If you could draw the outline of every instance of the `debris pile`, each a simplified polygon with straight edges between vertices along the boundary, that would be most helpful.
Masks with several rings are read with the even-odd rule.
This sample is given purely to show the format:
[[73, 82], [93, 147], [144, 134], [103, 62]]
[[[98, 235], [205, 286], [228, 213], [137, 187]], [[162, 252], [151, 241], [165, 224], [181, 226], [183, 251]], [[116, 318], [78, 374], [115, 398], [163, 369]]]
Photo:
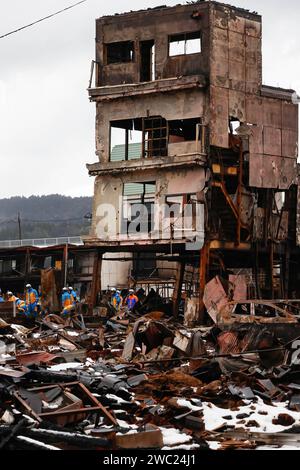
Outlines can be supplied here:
[[154, 311], [141, 316], [129, 312], [107, 317], [99, 316], [93, 327], [87, 327], [83, 317], [65, 322], [52, 314], [30, 326], [0, 321], [0, 449], [118, 449], [122, 448], [165, 449], [248, 449], [278, 447], [282, 448], [299, 447], [300, 407], [300, 374], [297, 332], [291, 324], [279, 325], [276, 332], [273, 325], [236, 324], [222, 330], [216, 325], [209, 327], [186, 328], [172, 317], [160, 311]]

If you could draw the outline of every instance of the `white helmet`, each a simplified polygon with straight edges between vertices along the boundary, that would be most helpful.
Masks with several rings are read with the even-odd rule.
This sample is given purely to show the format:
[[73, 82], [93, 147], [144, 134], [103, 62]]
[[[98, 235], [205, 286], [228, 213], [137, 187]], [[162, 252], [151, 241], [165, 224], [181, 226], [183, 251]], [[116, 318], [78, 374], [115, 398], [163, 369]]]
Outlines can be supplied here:
[[31, 284], [27, 284], [26, 287], [27, 288], [31, 288], [32, 287]]
[[14, 294], [10, 291], [8, 291], [7, 294], [8, 296], [12, 296]]
[[63, 287], [62, 291], [63, 290], [64, 291], [68, 291], [69, 289], [67, 287]]
[[133, 289], [129, 289], [129, 293], [134, 293], [134, 290]]
[[113, 292], [116, 292], [116, 288], [112, 287], [110, 290]]
[[68, 290], [69, 288], [69, 290], [73, 290], [73, 287], [69, 286]]

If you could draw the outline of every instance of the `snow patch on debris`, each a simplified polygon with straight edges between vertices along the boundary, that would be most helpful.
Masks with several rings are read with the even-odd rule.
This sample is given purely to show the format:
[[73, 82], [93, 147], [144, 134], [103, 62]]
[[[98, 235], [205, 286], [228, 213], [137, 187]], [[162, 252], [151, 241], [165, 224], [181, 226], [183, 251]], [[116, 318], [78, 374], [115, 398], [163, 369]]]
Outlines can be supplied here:
[[[294, 425], [300, 425], [300, 412], [292, 411], [288, 409], [288, 402], [282, 403], [274, 403], [274, 406], [265, 404], [261, 398], [258, 398], [257, 402], [244, 401], [248, 404], [246, 406], [242, 406], [236, 411], [226, 409], [217, 407], [211, 403], [203, 402], [203, 408], [205, 427], [206, 431], [212, 431], [225, 424], [233, 426], [236, 428], [244, 428], [251, 432], [261, 432], [272, 433], [281, 432], [292, 427]], [[278, 417], [280, 413], [288, 414], [295, 419], [295, 423], [290, 426], [286, 426], [276, 425], [272, 423], [273, 419]], [[242, 420], [236, 417], [238, 414], [249, 414], [249, 418], [244, 418], [245, 423], [238, 423]], [[259, 426], [247, 426], [248, 421], [256, 421]], [[223, 416], [231, 416], [233, 419], [224, 419]], [[267, 414], [259, 414], [262, 412]]]
[[120, 397], [116, 395], [112, 394], [107, 394], [106, 397], [112, 400], [114, 400], [118, 402], [120, 404], [124, 403], [128, 403], [128, 401], [126, 401]]
[[219, 450], [221, 446], [220, 443], [221, 442], [213, 441], [207, 441], [207, 443], [209, 446], [210, 450]]
[[173, 449], [180, 450], [194, 450], [199, 448], [200, 446], [197, 444], [186, 445], [182, 444], [184, 445], [180, 445], [173, 447], [175, 446], [171, 447], [167, 446], [162, 447], [162, 450], [175, 450]]
[[174, 428], [168, 428], [160, 427], [163, 437], [163, 442], [164, 446], [174, 446], [180, 444], [184, 444], [191, 441], [192, 437]]
[[179, 406], [188, 408], [193, 411], [197, 411], [202, 410], [202, 407], [196, 406], [191, 404], [190, 401], [183, 399], [179, 398], [178, 400], [177, 398], [177, 403]]
[[68, 335], [71, 336], [79, 336], [79, 333], [73, 330], [65, 330]]
[[64, 363], [58, 364], [51, 366], [48, 367], [49, 370], [54, 371], [62, 371], [70, 369], [75, 369], [82, 368], [84, 364], [77, 362], [70, 363], [72, 362], [68, 363]]
[[48, 450], [61, 450], [60, 448], [46, 444], [42, 442], [32, 439], [28, 437], [19, 435], [17, 438], [17, 440], [28, 442], [28, 443], [33, 444], [39, 445], [39, 447], [42, 447]]

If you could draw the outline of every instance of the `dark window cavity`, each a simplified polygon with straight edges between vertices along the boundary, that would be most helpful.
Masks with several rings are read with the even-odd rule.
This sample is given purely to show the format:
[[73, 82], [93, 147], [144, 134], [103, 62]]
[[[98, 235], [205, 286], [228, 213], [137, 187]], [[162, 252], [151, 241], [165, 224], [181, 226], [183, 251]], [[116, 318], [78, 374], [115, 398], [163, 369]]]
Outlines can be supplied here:
[[106, 64], [121, 63], [126, 63], [134, 61], [134, 43], [131, 41], [123, 41], [125, 42], [111, 43], [106, 45]]

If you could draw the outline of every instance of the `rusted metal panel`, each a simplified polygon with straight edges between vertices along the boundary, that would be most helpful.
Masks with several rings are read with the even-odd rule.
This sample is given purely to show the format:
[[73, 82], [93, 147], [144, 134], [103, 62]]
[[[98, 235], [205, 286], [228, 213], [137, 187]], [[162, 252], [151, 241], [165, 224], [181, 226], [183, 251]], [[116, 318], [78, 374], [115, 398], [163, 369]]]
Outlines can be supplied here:
[[211, 109], [210, 132], [210, 144], [218, 147], [229, 148], [228, 129], [228, 118], [229, 98], [229, 94], [228, 90], [210, 86], [211, 94]]
[[28, 366], [30, 365], [44, 363], [52, 362], [57, 356], [43, 351], [38, 351], [34, 352], [30, 352], [22, 354], [16, 355], [16, 359], [19, 364]]
[[281, 128], [282, 126], [282, 110], [281, 108], [282, 104], [281, 100], [276, 100], [267, 98], [263, 98], [263, 122], [264, 126], [268, 126], [277, 128]]
[[228, 31], [229, 49], [229, 71], [230, 87], [236, 90], [245, 92], [246, 77], [245, 72], [245, 41], [243, 35], [232, 31]]
[[234, 62], [238, 62], [244, 64], [245, 62], [246, 51], [245, 48], [245, 40], [244, 35], [234, 32], [229, 30], [228, 34], [229, 44], [229, 60]]
[[256, 208], [254, 212], [253, 227], [253, 241], [263, 239], [264, 235], [264, 227], [265, 209], [259, 207], [257, 208]]
[[270, 127], [264, 126], [263, 131], [264, 154], [271, 155], [281, 156], [281, 129]]
[[219, 313], [222, 309], [224, 307], [228, 304], [228, 296], [223, 285], [219, 276], [217, 276], [206, 284], [204, 291], [203, 301], [209, 315], [215, 323], [217, 319]]
[[249, 185], [258, 188], [271, 188], [284, 190], [289, 188], [296, 181], [296, 163], [293, 159], [287, 158], [282, 158], [277, 156], [273, 156], [256, 154], [252, 154], [250, 157], [249, 180]]
[[246, 120], [245, 97], [245, 94], [241, 92], [233, 90], [229, 90], [229, 115], [238, 119], [242, 122], [245, 122]]
[[229, 30], [237, 33], [244, 34], [245, 32], [246, 19], [242, 17], [236, 16], [232, 17], [230, 17], [228, 21], [228, 26]]
[[297, 205], [296, 224], [296, 242], [297, 246], [300, 246], [300, 186], [298, 183], [297, 194]]
[[298, 123], [299, 109], [298, 105], [286, 102], [282, 102], [282, 128], [285, 129], [290, 129], [298, 132]]
[[271, 229], [270, 237], [274, 240], [282, 241], [287, 239], [288, 235], [289, 214], [287, 211], [283, 211], [280, 215], [276, 214], [272, 214], [271, 225], [270, 229]]
[[261, 44], [261, 40], [254, 37], [246, 36], [246, 66], [245, 64], [246, 72], [246, 92], [255, 94], [259, 92], [262, 84], [262, 63]]
[[256, 38], [261, 38], [262, 36], [262, 27], [261, 22], [255, 21], [248, 19], [246, 19], [245, 22], [245, 34]]
[[247, 276], [245, 275], [229, 275], [229, 280], [233, 285], [233, 300], [239, 301], [246, 300], [247, 298]]
[[248, 123], [256, 124], [261, 126], [264, 124], [263, 109], [263, 99], [255, 96], [247, 96], [246, 99], [246, 118]]
[[284, 157], [297, 158], [298, 156], [298, 131], [287, 129], [283, 129], [282, 132], [282, 154]]
[[227, 11], [217, 5], [214, 5], [214, 7], [212, 11], [213, 25], [214, 27], [224, 29], [228, 29], [228, 16]]
[[62, 425], [69, 423], [77, 422], [83, 419], [89, 412], [97, 412], [102, 414], [111, 424], [116, 425], [117, 421], [111, 414], [81, 382], [73, 382], [65, 384], [59, 384], [32, 388], [25, 390], [25, 393], [39, 400], [45, 399], [44, 392], [60, 387], [61, 393], [66, 396], [70, 404], [48, 412], [37, 413], [32, 409], [32, 405], [25, 398], [21, 396], [21, 393], [15, 392], [14, 396], [26, 410], [40, 422], [44, 418], [50, 421], [53, 421]]
[[249, 137], [249, 148], [250, 154], [263, 154], [263, 148], [264, 150], [263, 143], [263, 126], [259, 125], [255, 126], [252, 126], [251, 130], [251, 134]]
[[177, 172], [167, 172], [166, 176], [168, 184], [168, 194], [172, 195], [177, 194], [188, 194], [200, 192], [204, 189], [205, 185], [206, 177], [204, 168], [194, 168], [193, 170], [187, 171], [182, 170], [179, 175]]
[[246, 90], [246, 82], [245, 67], [244, 63], [240, 62], [237, 62], [230, 60], [229, 65], [229, 72], [230, 88], [236, 90], [245, 92]]
[[135, 449], [142, 448], [140, 449], [157, 448], [162, 448], [163, 444], [163, 436], [161, 430], [158, 428], [150, 431], [128, 434], [124, 435], [120, 434], [121, 435], [116, 435], [115, 441], [115, 445], [120, 448], [127, 449]]
[[229, 61], [228, 38], [228, 32], [229, 31], [217, 28], [212, 31], [212, 43], [211, 47], [210, 68], [210, 78], [211, 84], [224, 87], [229, 87]]

